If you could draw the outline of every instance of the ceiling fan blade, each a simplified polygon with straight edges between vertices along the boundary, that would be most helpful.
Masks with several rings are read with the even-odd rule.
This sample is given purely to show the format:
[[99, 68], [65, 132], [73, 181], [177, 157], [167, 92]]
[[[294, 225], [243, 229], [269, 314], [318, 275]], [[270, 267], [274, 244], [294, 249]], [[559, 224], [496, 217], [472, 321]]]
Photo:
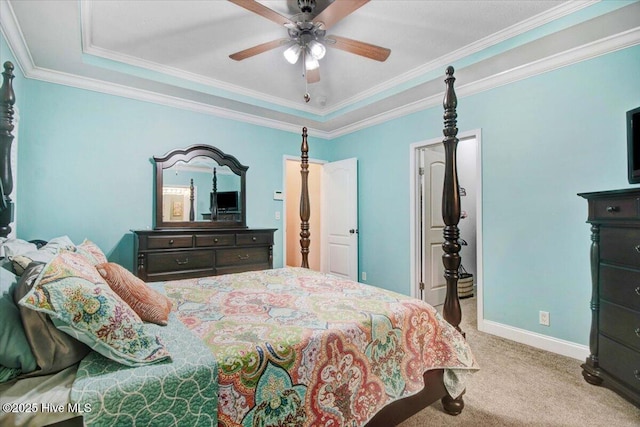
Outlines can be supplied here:
[[315, 68], [315, 69], [306, 71], [306, 79], [309, 84], [318, 82], [320, 81], [320, 77], [319, 68]]
[[290, 24], [295, 25], [295, 23], [288, 18], [261, 4], [254, 0], [227, 0], [252, 12], [257, 14], [274, 22], [280, 25]]
[[[373, 59], [377, 61], [384, 62], [389, 57], [391, 50], [389, 49], [339, 36], [332, 35], [325, 38], [330, 41], [327, 46], [339, 49], [351, 53]], [[335, 40], [335, 44], [330, 42]]]
[[259, 54], [276, 48], [283, 45], [284, 43], [290, 40], [283, 37], [283, 39], [279, 39], [268, 42], [258, 45], [252, 47], [229, 55], [230, 58], [237, 61], [240, 61]]
[[327, 7], [312, 20], [315, 22], [320, 22], [324, 23], [324, 30], [328, 29], [341, 20], [370, 1], [371, 0], [336, 0]]

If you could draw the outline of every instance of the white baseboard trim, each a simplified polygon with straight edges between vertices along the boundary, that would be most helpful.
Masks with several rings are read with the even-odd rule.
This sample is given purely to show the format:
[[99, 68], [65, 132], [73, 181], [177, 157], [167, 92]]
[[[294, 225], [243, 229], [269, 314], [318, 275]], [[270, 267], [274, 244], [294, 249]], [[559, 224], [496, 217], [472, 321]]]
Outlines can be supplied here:
[[478, 321], [478, 330], [487, 333], [547, 351], [583, 361], [590, 355], [589, 347], [571, 342], [518, 328], [486, 320]]

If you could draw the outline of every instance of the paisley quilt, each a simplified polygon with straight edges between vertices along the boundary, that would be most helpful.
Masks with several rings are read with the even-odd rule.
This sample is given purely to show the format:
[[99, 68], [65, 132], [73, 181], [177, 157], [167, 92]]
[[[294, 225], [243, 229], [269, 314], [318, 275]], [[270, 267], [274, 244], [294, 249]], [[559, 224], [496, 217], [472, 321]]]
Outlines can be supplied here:
[[445, 368], [446, 385], [451, 395], [456, 397], [464, 388], [464, 377], [478, 368], [465, 339], [429, 305], [419, 300], [370, 286], [301, 268], [278, 269], [168, 282], [160, 285], [173, 301], [176, 317], [208, 347], [218, 363], [218, 426], [361, 426], [367, 423], [381, 408], [398, 399], [414, 394], [423, 388], [423, 373], [429, 369]]

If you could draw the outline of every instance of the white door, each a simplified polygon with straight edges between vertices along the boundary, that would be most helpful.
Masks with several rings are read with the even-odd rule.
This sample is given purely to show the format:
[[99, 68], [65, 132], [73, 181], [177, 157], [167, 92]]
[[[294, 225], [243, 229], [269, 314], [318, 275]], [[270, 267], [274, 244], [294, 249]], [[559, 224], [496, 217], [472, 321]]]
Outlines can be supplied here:
[[444, 269], [442, 259], [443, 252], [442, 245], [444, 240], [443, 235], [444, 223], [442, 219], [442, 198], [445, 162], [444, 149], [443, 144], [435, 144], [421, 149], [419, 157], [420, 165], [419, 170], [420, 208], [421, 243], [420, 274], [422, 297], [425, 301], [434, 306], [443, 304], [446, 294], [446, 282], [444, 278]]
[[323, 165], [322, 182], [322, 227], [322, 252], [321, 263], [323, 272], [330, 273], [357, 281], [358, 275], [357, 196], [357, 159], [352, 158]]

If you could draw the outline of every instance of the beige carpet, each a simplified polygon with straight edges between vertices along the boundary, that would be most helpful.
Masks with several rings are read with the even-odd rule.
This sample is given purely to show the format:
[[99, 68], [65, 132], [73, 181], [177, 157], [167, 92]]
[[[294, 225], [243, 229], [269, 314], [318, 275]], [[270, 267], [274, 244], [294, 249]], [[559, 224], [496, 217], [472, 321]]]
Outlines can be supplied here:
[[465, 333], [481, 369], [469, 381], [464, 399], [466, 407], [459, 416], [451, 416], [444, 413], [439, 402], [424, 410], [402, 423], [400, 427], [451, 426], [602, 426], [610, 427], [640, 426], [640, 409], [606, 388], [592, 386], [583, 380], [580, 367], [581, 361], [551, 353], [477, 331], [476, 312], [476, 298], [462, 299], [463, 320], [461, 326]]

